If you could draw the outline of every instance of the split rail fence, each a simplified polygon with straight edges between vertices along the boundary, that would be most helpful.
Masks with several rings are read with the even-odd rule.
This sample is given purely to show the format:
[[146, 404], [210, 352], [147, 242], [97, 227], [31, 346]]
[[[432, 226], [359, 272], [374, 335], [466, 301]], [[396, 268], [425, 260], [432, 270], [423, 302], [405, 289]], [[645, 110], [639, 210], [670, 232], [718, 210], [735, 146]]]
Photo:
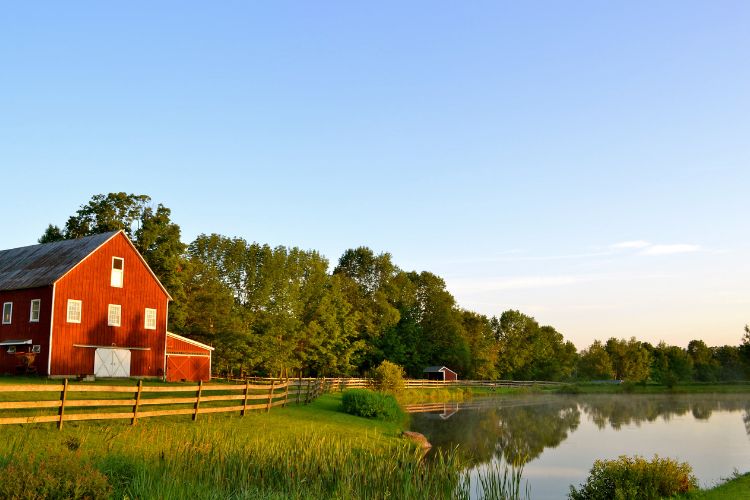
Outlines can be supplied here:
[[137, 385], [110, 385], [72, 384], [66, 380], [59, 384], [34, 384], [0, 385], [0, 425], [9, 424], [56, 423], [59, 429], [63, 427], [64, 422], [90, 420], [129, 419], [133, 425], [142, 418], [184, 415], [191, 415], [194, 421], [202, 414], [235, 412], [243, 415], [252, 410], [270, 411], [272, 408], [289, 404], [307, 404], [323, 392], [325, 386], [320, 379], [310, 379], [303, 382], [287, 380], [270, 380], [264, 383], [245, 381], [241, 383], [223, 383], [188, 385], [145, 385], [140, 380]]
[[[242, 380], [226, 380], [222, 383], [187, 385], [144, 385], [142, 380], [136, 385], [96, 385], [82, 383], [34, 384], [0, 385], [0, 425], [11, 424], [54, 423], [61, 429], [67, 421], [129, 419], [133, 426], [141, 418], [189, 415], [196, 421], [201, 414], [236, 412], [243, 416], [251, 410], [269, 411], [275, 407], [291, 404], [308, 404], [325, 392], [338, 392], [353, 388], [366, 388], [372, 385], [370, 380], [362, 378], [298, 378], [293, 379], [257, 378]], [[406, 388], [483, 387], [495, 388], [506, 387], [551, 386], [559, 383], [539, 381], [451, 381], [405, 380]]]

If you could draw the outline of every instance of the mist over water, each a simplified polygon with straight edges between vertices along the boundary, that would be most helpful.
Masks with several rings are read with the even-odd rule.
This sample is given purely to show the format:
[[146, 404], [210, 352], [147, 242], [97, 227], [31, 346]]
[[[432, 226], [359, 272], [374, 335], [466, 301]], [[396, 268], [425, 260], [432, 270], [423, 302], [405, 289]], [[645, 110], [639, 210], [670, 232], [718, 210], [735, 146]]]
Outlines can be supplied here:
[[750, 471], [750, 395], [742, 394], [693, 395], [593, 395], [575, 396], [539, 395], [482, 399], [466, 404], [447, 404], [439, 411], [416, 413], [411, 416], [411, 429], [425, 434], [433, 445], [433, 450], [455, 448], [474, 465], [470, 472], [475, 474], [489, 463], [523, 464], [523, 480], [528, 482], [532, 499], [565, 498], [571, 484], [577, 486], [584, 482], [595, 459], [609, 459], [624, 455], [639, 455], [649, 458], [656, 454], [690, 463], [702, 487], [712, 485], [738, 471]]

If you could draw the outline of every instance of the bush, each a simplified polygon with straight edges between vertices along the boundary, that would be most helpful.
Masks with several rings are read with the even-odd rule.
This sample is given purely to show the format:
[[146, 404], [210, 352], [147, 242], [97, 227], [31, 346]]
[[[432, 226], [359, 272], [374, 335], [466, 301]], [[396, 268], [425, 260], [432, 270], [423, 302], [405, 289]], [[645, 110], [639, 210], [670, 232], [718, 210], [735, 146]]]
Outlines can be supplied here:
[[342, 404], [344, 412], [354, 415], [369, 418], [392, 421], [399, 420], [404, 414], [393, 395], [371, 391], [364, 389], [352, 389], [344, 392], [342, 398]]
[[386, 360], [381, 363], [378, 367], [373, 370], [372, 375], [373, 384], [376, 390], [395, 394], [403, 390], [405, 386], [404, 381], [404, 369], [400, 366]]
[[632, 457], [622, 456], [615, 460], [596, 460], [585, 484], [580, 485], [580, 490], [570, 487], [569, 498], [573, 500], [606, 500], [615, 499], [620, 500], [641, 499], [645, 500], [658, 499], [688, 492], [697, 489], [697, 481], [689, 464], [655, 456], [650, 462], [640, 456]]
[[0, 468], [0, 474], [3, 479], [0, 483], [0, 498], [9, 499], [43, 499], [47, 498], [64, 499], [108, 499], [112, 493], [112, 488], [105, 476], [91, 465], [66, 456], [48, 456], [38, 460], [32, 455], [11, 457], [9, 462]]

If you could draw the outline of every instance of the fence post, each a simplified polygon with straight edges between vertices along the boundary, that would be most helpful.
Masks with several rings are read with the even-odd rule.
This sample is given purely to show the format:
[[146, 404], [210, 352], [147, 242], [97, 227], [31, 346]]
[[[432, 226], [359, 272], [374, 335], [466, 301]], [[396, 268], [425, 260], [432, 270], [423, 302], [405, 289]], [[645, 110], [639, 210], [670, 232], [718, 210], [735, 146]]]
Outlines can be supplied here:
[[282, 406], [282, 407], [286, 407], [287, 403], [288, 403], [289, 389], [289, 381], [288, 372], [285, 373], [286, 377], [286, 386], [284, 396], [284, 402]]
[[275, 380], [272, 380], [271, 387], [269, 391], [269, 395], [267, 405], [266, 412], [269, 412], [271, 408], [275, 385]]
[[131, 421], [131, 425], [135, 425], [137, 418], [141, 397], [143, 384], [143, 380], [139, 380], [137, 388], [136, 400], [135, 405], [133, 409], [133, 417]]
[[192, 421], [198, 420], [197, 419], [202, 392], [203, 381], [201, 380], [199, 383], [197, 394], [196, 401], [194, 408], [194, 413], [192, 417]]
[[69, 383], [67, 377], [64, 381], [64, 386], [60, 396], [61, 403], [59, 411], [59, 416], [58, 429], [62, 429], [63, 425], [63, 420], [64, 414], [65, 404], [67, 397], [68, 387]]
[[241, 411], [241, 416], [244, 416], [246, 413], [248, 397], [249, 387], [249, 380], [246, 380], [246, 385], [244, 391], [244, 397], [243, 408]]

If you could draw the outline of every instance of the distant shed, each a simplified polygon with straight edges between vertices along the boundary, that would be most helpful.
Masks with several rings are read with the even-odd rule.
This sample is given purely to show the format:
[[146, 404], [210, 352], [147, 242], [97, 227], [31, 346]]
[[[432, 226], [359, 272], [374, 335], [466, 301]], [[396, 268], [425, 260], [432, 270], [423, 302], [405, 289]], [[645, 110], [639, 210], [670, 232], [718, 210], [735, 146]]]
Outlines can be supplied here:
[[424, 369], [422, 373], [425, 373], [428, 380], [452, 381], [456, 381], [458, 378], [458, 374], [454, 371], [444, 366], [431, 366]]
[[211, 376], [211, 360], [213, 347], [167, 331], [166, 362], [166, 381], [209, 381]]

